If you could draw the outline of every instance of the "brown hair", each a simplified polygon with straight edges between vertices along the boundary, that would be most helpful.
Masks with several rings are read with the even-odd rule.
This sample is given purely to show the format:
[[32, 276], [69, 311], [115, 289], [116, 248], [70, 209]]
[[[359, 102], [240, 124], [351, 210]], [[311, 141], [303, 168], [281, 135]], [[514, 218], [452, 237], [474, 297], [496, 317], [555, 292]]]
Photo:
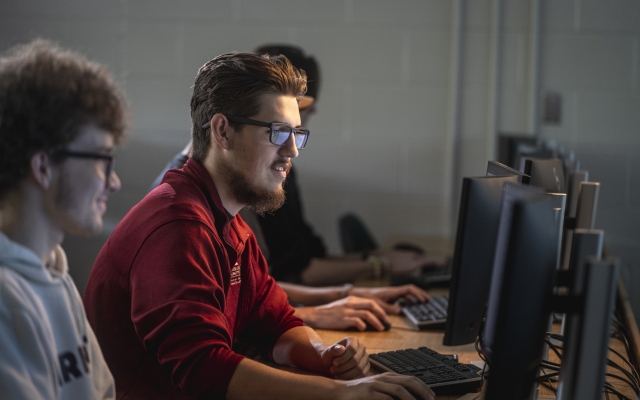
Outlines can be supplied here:
[[[213, 116], [218, 113], [230, 116], [250, 117], [260, 112], [260, 103], [259, 98], [264, 94], [271, 93], [298, 97], [305, 93], [307, 79], [305, 73], [293, 67], [287, 58], [283, 56], [261, 56], [249, 53], [230, 53], [221, 55], [208, 62], [200, 68], [196, 77], [193, 94], [191, 101], [192, 135], [193, 142], [192, 159], [199, 161], [203, 161], [208, 151], [210, 143], [210, 129], [202, 129], [202, 125], [210, 121]], [[240, 129], [241, 125], [231, 124], [236, 129]]]
[[126, 135], [129, 119], [129, 111], [122, 92], [105, 67], [90, 61], [76, 53], [62, 49], [48, 41], [37, 39], [28, 44], [15, 47], [0, 59], [0, 198], [15, 188], [28, 173], [30, 157], [36, 152], [43, 150], [49, 152], [64, 146], [74, 140], [83, 126], [93, 124], [111, 133], [116, 143], [121, 142]]
[[320, 68], [318, 63], [313, 56], [305, 55], [303, 50], [297, 46], [282, 44], [269, 44], [267, 45], [262, 45], [254, 50], [254, 54], [282, 55], [288, 58], [292, 65], [306, 73], [307, 79], [307, 90], [305, 94], [307, 96], [313, 97], [316, 101], [318, 100], [320, 85]]

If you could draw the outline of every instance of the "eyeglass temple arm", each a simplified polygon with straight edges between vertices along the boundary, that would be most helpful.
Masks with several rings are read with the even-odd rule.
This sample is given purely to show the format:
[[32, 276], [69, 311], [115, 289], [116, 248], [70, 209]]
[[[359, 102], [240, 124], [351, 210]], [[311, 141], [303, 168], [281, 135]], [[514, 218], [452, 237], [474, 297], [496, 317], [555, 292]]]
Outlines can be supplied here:
[[[228, 116], [226, 116], [227, 119], [232, 122], [243, 124], [247, 124], [257, 126], [269, 127], [270, 129], [272, 125], [273, 124], [260, 121], [258, 121], [242, 117]], [[201, 126], [201, 128], [204, 129], [209, 129], [211, 125], [210, 121], [209, 121]]]

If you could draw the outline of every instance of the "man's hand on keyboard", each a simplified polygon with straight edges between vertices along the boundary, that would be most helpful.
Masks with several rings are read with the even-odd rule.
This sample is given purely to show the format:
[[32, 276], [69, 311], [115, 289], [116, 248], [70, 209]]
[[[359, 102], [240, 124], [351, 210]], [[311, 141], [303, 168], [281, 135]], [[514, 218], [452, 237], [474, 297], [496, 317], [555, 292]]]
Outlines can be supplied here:
[[349, 290], [349, 294], [361, 297], [370, 298], [376, 300], [379, 304], [387, 313], [394, 314], [400, 314], [401, 308], [393, 303], [397, 300], [403, 298], [422, 303], [427, 301], [431, 298], [425, 291], [412, 284], [407, 285], [392, 287], [369, 288], [359, 287], [354, 287]]
[[341, 382], [344, 386], [338, 388], [334, 398], [339, 399], [367, 400], [376, 399], [385, 399], [389, 396], [403, 400], [412, 400], [416, 399], [427, 400], [431, 400], [435, 399], [435, 394], [429, 387], [418, 379], [414, 377], [392, 373], [385, 373], [354, 380]]
[[322, 306], [308, 307], [296, 307], [296, 316], [300, 317], [307, 325], [317, 329], [332, 329], [345, 330], [350, 328], [354, 328], [360, 331], [364, 331], [368, 325], [377, 330], [382, 331], [384, 327], [381, 321], [389, 322], [388, 318], [382, 306], [374, 299], [370, 299], [352, 296], [349, 296]]

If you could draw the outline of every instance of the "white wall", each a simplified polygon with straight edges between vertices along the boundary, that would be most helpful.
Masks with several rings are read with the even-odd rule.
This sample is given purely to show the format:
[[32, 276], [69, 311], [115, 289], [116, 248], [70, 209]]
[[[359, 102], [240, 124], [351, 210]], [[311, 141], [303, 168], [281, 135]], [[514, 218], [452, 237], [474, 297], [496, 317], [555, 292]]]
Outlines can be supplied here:
[[[345, 212], [356, 210], [367, 222], [380, 243], [395, 234], [453, 235], [460, 176], [482, 174], [493, 151], [496, 131], [530, 133], [537, 124], [541, 135], [574, 150], [593, 179], [602, 181], [601, 205], [596, 225], [606, 230], [607, 243], [614, 253], [624, 256], [626, 276], [640, 278], [640, 204], [639, 111], [640, 3], [635, 0], [529, 0], [320, 0], [190, 0], [177, 2], [166, 0], [70, 1], [4, 0], [0, 5], [0, 49], [39, 36], [53, 39], [107, 65], [121, 82], [132, 105], [134, 120], [131, 141], [120, 150], [117, 166], [124, 189], [110, 200], [108, 217], [115, 222], [143, 196], [154, 177], [170, 157], [188, 141], [190, 88], [198, 68], [212, 57], [228, 51], [249, 51], [263, 43], [289, 43], [301, 46], [321, 63], [322, 83], [318, 111], [309, 125], [313, 135], [297, 161], [307, 217], [333, 252], [339, 252], [336, 219]], [[89, 241], [68, 237], [66, 244], [80, 288], [89, 270], [78, 265], [89, 265], [106, 236]], [[538, 125], [532, 113], [545, 91], [561, 92], [564, 100], [561, 125]], [[535, 4], [540, 4], [541, 26], [539, 59], [533, 56], [532, 17]], [[460, 76], [456, 75], [456, 37], [460, 34]], [[536, 64], [540, 66], [538, 89], [530, 87]], [[462, 15], [460, 30], [455, 30], [458, 4]], [[454, 101], [456, 77], [460, 79], [459, 101]]]

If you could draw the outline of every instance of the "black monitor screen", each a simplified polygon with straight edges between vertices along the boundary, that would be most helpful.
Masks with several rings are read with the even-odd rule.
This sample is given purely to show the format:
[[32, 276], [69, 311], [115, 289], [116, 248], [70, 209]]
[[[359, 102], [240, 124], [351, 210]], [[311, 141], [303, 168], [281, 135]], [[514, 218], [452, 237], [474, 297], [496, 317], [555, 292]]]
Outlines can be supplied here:
[[537, 159], [550, 159], [556, 157], [556, 153], [552, 150], [541, 147], [525, 146], [520, 146], [517, 157], [516, 164], [515, 163], [517, 169], [521, 170], [523, 169], [525, 160], [534, 158]]
[[532, 159], [526, 159], [523, 172], [530, 176], [530, 185], [541, 187], [548, 192], [559, 193], [566, 193], [566, 190], [564, 176], [563, 163], [560, 158], [540, 159], [530, 158]]
[[455, 249], [452, 264], [452, 277], [450, 289], [447, 317], [443, 345], [458, 345], [472, 343], [476, 340], [483, 317], [488, 296], [500, 211], [503, 188], [506, 182], [517, 183], [519, 178], [516, 174], [511, 176], [463, 178], [463, 183]]
[[535, 137], [520, 134], [503, 134], [505, 133], [499, 135], [498, 140], [498, 161], [513, 168], [517, 168], [517, 163], [519, 152], [523, 146], [536, 146], [539, 144], [539, 140]]
[[545, 334], [550, 315], [550, 301], [553, 291], [556, 266], [558, 232], [556, 228], [553, 200], [533, 188], [520, 185], [507, 185], [502, 205], [494, 265], [482, 345], [482, 350], [489, 362], [490, 375], [486, 399], [526, 399], [531, 393], [543, 351]]

